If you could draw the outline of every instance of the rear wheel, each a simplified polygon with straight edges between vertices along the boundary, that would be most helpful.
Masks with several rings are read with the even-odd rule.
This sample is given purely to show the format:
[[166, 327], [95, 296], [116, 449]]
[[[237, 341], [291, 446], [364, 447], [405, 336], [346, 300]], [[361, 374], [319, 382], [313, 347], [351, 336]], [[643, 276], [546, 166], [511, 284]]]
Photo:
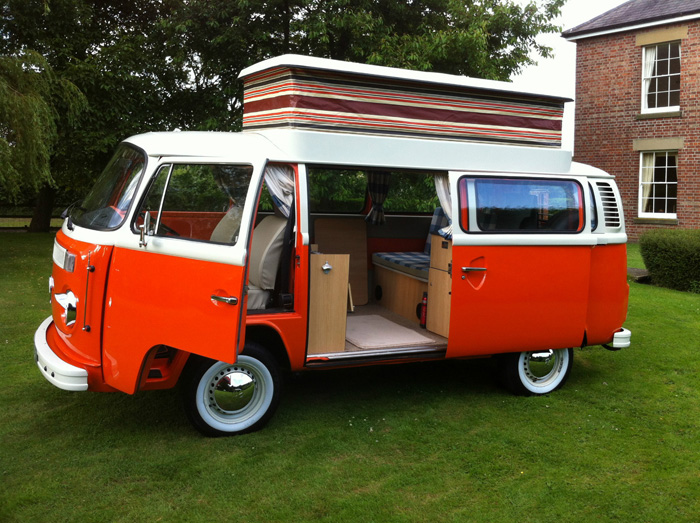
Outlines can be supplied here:
[[196, 429], [208, 436], [224, 436], [241, 434], [256, 431], [263, 427], [272, 416], [279, 402], [281, 382], [279, 371], [275, 360], [263, 347], [249, 342], [234, 364], [206, 359], [197, 362], [190, 370], [183, 383], [183, 397], [186, 414]]
[[501, 357], [500, 366], [500, 373], [503, 384], [512, 393], [520, 395], [537, 395], [549, 393], [561, 387], [566, 381], [570, 373], [573, 361], [573, 348], [568, 349], [548, 350], [507, 354]]

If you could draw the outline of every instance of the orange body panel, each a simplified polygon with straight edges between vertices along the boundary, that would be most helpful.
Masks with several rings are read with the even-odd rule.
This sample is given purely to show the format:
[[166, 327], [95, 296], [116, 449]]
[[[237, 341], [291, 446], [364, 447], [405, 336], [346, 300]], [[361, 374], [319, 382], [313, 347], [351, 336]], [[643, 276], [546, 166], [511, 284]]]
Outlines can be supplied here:
[[[74, 240], [59, 231], [55, 241], [71, 254], [75, 255], [75, 265], [72, 272], [63, 269], [54, 263], [52, 273], [54, 285], [51, 299], [53, 323], [47, 333], [47, 341], [54, 352], [67, 362], [87, 370], [90, 390], [112, 390], [103, 386], [101, 366], [101, 333], [105, 286], [108, 278], [112, 248]], [[66, 309], [60, 305], [55, 296], [69, 293], [73, 293], [77, 299], [75, 322], [71, 325], [66, 324]], [[93, 267], [93, 271], [88, 272], [88, 265]]]
[[588, 306], [586, 322], [587, 344], [593, 345], [610, 343], [614, 334], [622, 327], [627, 315], [629, 288], [626, 277], [627, 254], [625, 244], [595, 246], [592, 251], [591, 262], [591, 280], [588, 298]]
[[[590, 246], [460, 246], [453, 249], [452, 302], [447, 357], [458, 357], [580, 346], [584, 337], [589, 289], [590, 261]], [[485, 271], [462, 272], [463, 267], [485, 268]]]
[[[135, 392], [145, 355], [156, 345], [165, 345], [218, 360], [234, 362], [236, 357], [240, 322], [245, 306], [242, 291], [245, 268], [226, 264], [201, 261], [115, 247], [112, 262], [112, 268], [106, 294], [103, 346], [103, 369], [105, 382], [117, 389], [130, 393]], [[211, 295], [234, 296], [240, 300], [236, 306], [213, 301]]]

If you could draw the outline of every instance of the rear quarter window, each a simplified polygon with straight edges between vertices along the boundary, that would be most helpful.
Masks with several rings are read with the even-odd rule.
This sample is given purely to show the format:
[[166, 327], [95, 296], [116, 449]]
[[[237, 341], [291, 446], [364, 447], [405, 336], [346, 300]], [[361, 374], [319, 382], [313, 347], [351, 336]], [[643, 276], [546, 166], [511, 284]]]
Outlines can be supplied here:
[[[577, 182], [569, 180], [553, 180], [510, 178], [463, 178], [460, 182], [460, 195], [474, 192], [476, 227], [479, 232], [502, 233], [575, 233], [583, 230], [584, 220], [582, 190]], [[460, 197], [460, 204], [463, 209], [467, 205], [467, 198]]]

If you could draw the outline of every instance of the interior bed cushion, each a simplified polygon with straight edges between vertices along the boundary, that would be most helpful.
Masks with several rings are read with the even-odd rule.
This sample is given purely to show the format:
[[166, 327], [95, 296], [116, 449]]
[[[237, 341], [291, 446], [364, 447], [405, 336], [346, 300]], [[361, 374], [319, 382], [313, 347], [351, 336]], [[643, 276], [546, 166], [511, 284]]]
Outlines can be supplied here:
[[375, 265], [379, 266], [405, 274], [419, 280], [427, 282], [430, 262], [430, 255], [422, 252], [386, 252], [382, 253], [373, 253], [372, 260]]

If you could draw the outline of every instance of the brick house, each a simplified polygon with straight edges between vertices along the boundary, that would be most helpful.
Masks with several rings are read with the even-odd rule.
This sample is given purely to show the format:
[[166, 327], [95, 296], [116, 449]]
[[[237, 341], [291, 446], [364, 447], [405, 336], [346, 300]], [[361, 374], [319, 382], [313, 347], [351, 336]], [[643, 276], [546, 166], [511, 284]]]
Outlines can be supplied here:
[[649, 228], [700, 228], [700, 0], [631, 0], [585, 23], [564, 32], [563, 37], [577, 44], [576, 102], [574, 159], [600, 168], [616, 176], [623, 199], [628, 236], [634, 241]]

